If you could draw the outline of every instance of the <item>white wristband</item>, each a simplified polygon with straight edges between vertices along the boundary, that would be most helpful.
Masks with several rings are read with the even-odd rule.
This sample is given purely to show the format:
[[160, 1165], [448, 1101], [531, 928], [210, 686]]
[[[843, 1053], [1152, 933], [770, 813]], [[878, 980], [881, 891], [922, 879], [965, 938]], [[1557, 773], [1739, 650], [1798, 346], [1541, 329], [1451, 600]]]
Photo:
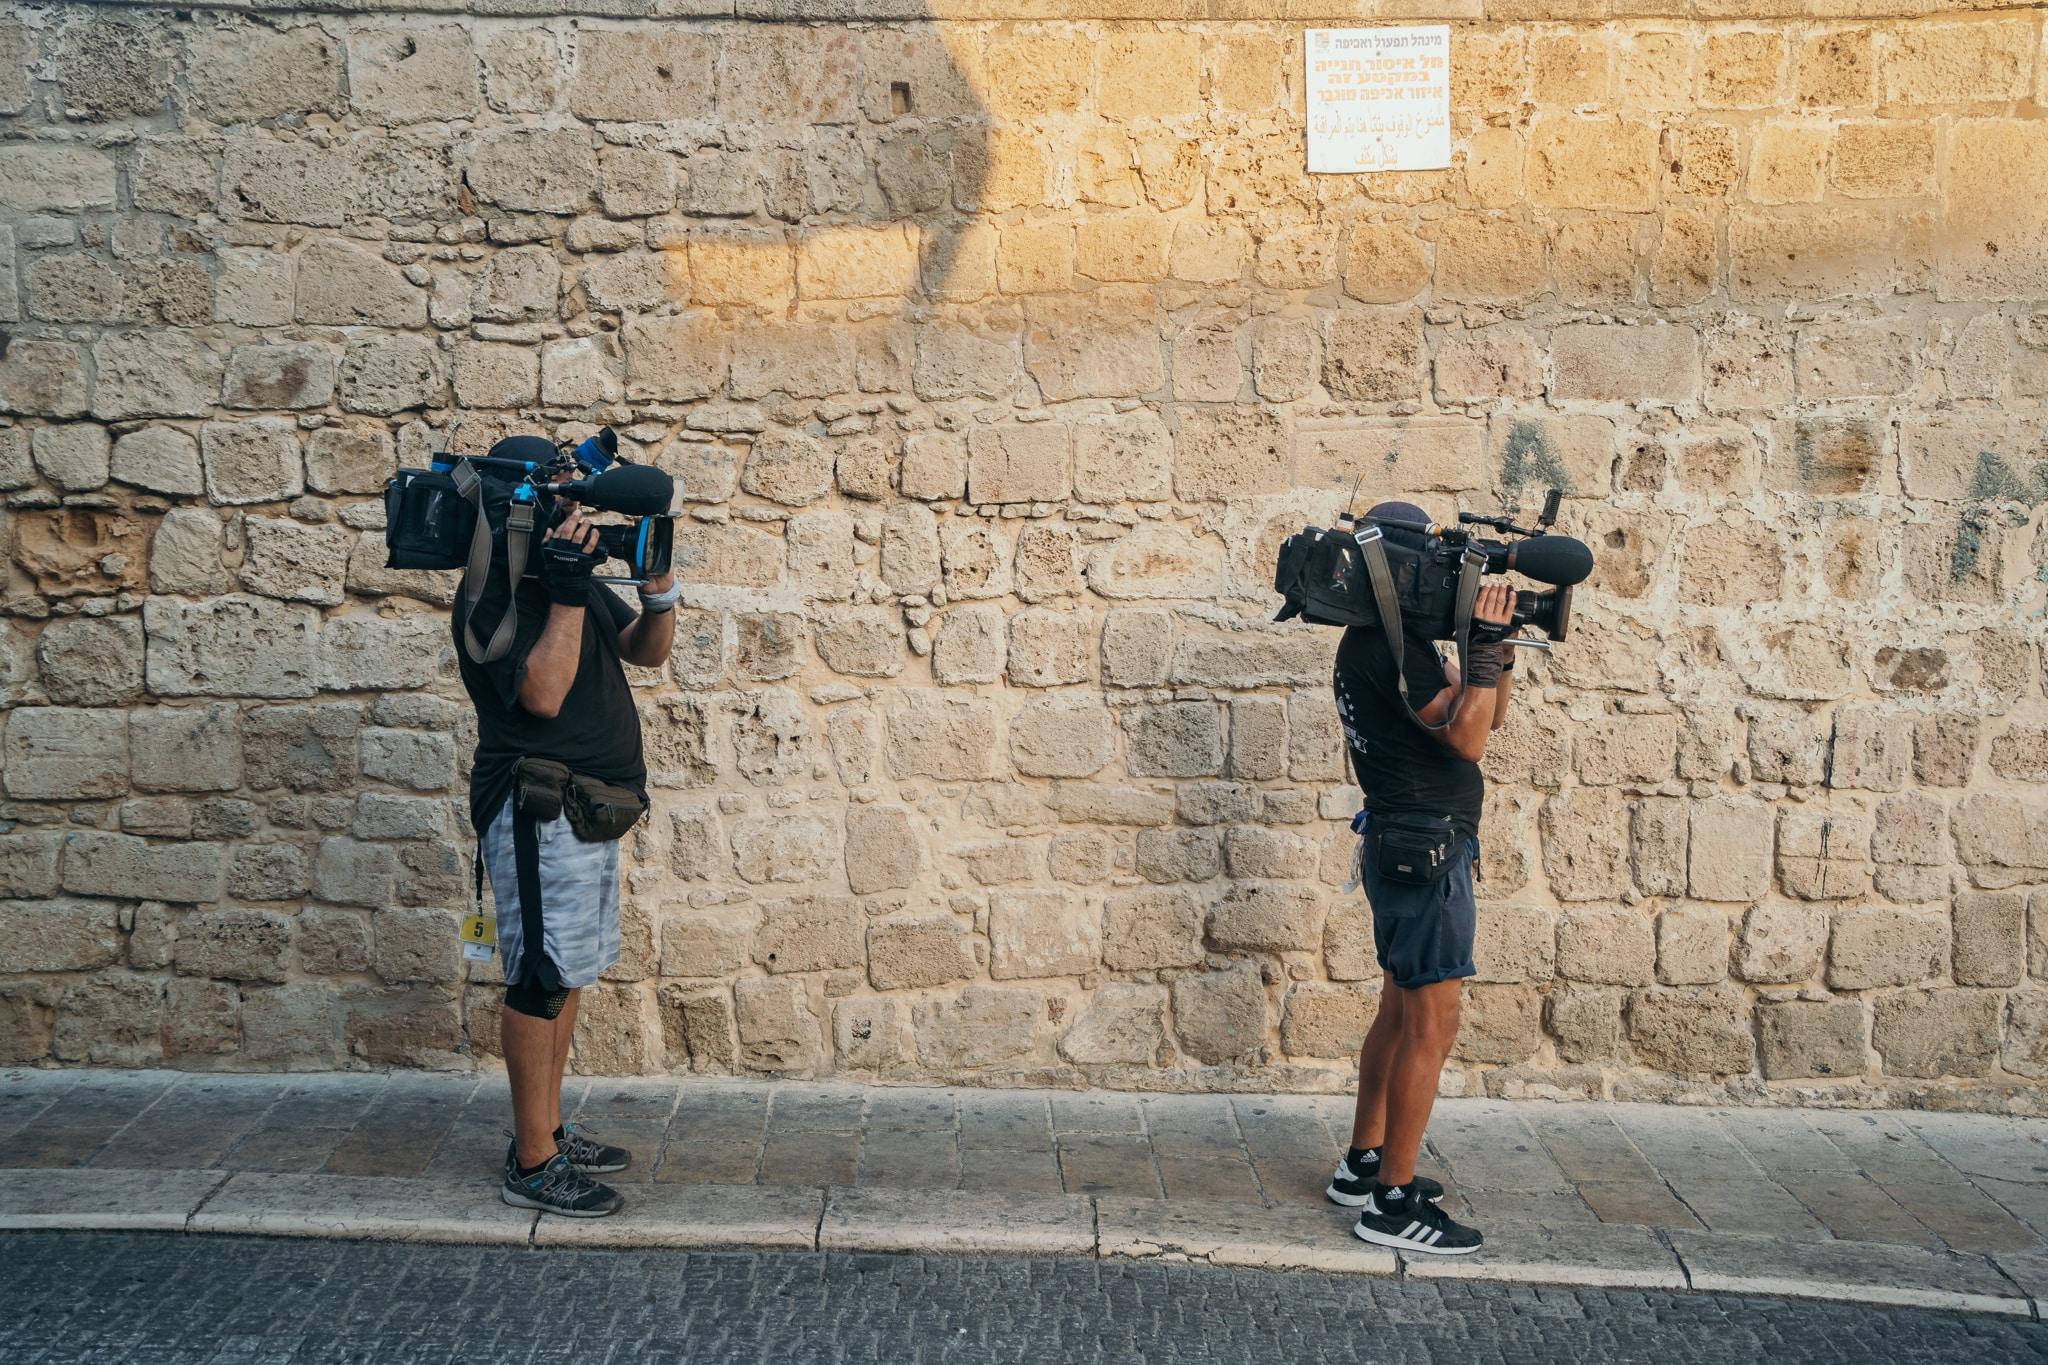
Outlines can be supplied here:
[[655, 594], [648, 594], [644, 590], [640, 592], [639, 599], [643, 609], [653, 612], [667, 611], [678, 602], [682, 594], [681, 583], [672, 583], [667, 589]]

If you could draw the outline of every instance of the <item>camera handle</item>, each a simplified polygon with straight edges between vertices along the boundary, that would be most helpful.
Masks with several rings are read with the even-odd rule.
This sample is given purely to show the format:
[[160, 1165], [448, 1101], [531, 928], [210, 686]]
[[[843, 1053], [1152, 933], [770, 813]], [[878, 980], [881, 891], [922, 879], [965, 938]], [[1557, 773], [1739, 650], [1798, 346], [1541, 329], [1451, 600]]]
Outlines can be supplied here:
[[1507, 646], [1537, 650], [1546, 653], [1552, 652], [1553, 648], [1552, 642], [1548, 640], [1515, 636], [1502, 638], [1498, 643]]

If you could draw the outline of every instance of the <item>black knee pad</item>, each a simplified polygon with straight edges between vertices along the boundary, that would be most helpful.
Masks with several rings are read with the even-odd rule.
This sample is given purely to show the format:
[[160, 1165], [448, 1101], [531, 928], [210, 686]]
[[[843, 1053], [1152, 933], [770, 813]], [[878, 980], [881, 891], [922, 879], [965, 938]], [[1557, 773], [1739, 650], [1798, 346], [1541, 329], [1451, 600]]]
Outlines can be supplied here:
[[506, 1008], [530, 1017], [551, 1020], [559, 1016], [566, 1004], [570, 991], [566, 989], [550, 991], [536, 984], [507, 985], [504, 1000]]

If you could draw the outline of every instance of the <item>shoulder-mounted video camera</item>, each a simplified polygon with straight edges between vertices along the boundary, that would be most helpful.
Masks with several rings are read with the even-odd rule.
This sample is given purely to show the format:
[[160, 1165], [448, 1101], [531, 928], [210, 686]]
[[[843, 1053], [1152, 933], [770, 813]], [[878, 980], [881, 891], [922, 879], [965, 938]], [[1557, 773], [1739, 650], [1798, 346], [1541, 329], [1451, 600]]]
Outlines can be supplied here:
[[[1285, 540], [1278, 554], [1274, 587], [1286, 600], [1275, 621], [1299, 617], [1313, 624], [1380, 626], [1435, 641], [1480, 637], [1470, 618], [1482, 574], [1513, 572], [1551, 586], [1552, 591], [1518, 591], [1508, 633], [1533, 623], [1551, 641], [1564, 640], [1570, 624], [1572, 588], [1592, 572], [1594, 556], [1584, 542], [1553, 532], [1562, 490], [1552, 489], [1535, 527], [1520, 527], [1507, 517], [1460, 513], [1456, 525], [1381, 516], [1341, 516], [1332, 530], [1311, 526]], [[1486, 527], [1518, 540], [1482, 539], [1468, 527]]]
[[[617, 435], [607, 426], [573, 448], [562, 448], [540, 436], [516, 436], [497, 441], [487, 456], [437, 456], [429, 469], [401, 469], [385, 486], [387, 567], [397, 569], [464, 569], [463, 596], [472, 610], [481, 598], [495, 565], [503, 565], [508, 587], [541, 573], [542, 557], [551, 551], [545, 536], [576, 507], [624, 514], [634, 520], [598, 527], [595, 549], [586, 558], [621, 561], [626, 572], [597, 579], [606, 582], [641, 582], [669, 571], [676, 487], [672, 476], [655, 467], [628, 463], [619, 457]], [[466, 641], [476, 662], [492, 662], [511, 647], [513, 616], [509, 606], [489, 647]]]

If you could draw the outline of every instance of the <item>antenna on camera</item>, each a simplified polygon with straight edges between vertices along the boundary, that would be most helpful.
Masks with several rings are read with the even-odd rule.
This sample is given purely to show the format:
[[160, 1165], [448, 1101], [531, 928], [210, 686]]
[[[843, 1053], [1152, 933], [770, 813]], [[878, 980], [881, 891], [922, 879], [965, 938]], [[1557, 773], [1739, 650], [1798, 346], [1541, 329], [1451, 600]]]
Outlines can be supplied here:
[[1546, 530], [1555, 524], [1559, 514], [1562, 492], [1561, 487], [1552, 487], [1547, 493], [1541, 514], [1538, 519], [1538, 526]]

